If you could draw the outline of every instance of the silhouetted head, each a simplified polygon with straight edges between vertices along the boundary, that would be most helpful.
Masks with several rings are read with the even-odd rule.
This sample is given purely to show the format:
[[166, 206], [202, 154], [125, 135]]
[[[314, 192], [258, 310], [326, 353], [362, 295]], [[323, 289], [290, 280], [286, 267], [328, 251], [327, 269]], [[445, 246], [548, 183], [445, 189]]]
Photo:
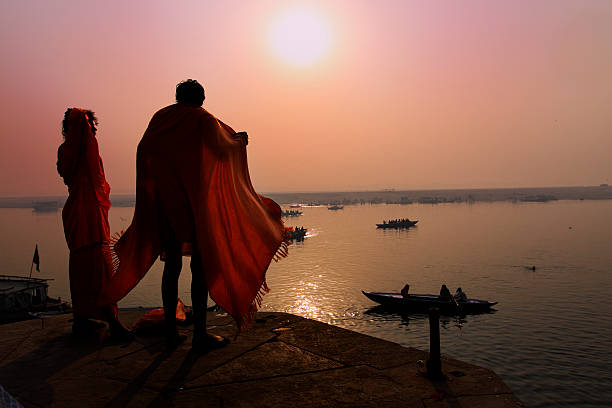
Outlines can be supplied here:
[[70, 123], [76, 119], [77, 114], [83, 114], [86, 116], [94, 137], [97, 131], [98, 120], [95, 115], [95, 113], [90, 110], [86, 110], [75, 108], [68, 108], [65, 113], [64, 118], [62, 122], [62, 134], [65, 139], [70, 127]]
[[203, 102], [205, 98], [204, 89], [196, 80], [190, 79], [180, 82], [176, 87], [176, 102], [178, 103], [195, 106], [202, 106]]

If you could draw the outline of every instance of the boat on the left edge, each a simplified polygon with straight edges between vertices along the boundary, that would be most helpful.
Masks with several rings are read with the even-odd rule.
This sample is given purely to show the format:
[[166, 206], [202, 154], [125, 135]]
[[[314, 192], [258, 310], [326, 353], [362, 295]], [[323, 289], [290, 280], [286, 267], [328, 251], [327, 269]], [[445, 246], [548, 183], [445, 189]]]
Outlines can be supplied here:
[[69, 303], [58, 298], [53, 298], [48, 296], [48, 283], [49, 279], [33, 278], [29, 277], [5, 275], [0, 275], [0, 324], [8, 323], [35, 318], [40, 316], [57, 314], [70, 313], [72, 309]]

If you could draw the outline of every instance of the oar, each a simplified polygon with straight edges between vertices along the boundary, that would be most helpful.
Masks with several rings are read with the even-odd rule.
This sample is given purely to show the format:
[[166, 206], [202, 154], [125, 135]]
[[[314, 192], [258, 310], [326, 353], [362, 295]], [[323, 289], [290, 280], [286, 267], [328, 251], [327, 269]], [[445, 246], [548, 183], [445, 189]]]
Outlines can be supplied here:
[[462, 311], [462, 309], [458, 302], [454, 296], [455, 295], [450, 296], [452, 297], [453, 301], [454, 302], [458, 312], [461, 313]]
[[457, 310], [456, 309], [457, 313], [455, 314], [455, 318], [456, 326], [460, 329], [461, 329], [461, 325], [459, 319], [459, 315], [463, 314], [462, 313], [462, 309], [458, 302], [453, 295], [452, 298], [456, 306]]

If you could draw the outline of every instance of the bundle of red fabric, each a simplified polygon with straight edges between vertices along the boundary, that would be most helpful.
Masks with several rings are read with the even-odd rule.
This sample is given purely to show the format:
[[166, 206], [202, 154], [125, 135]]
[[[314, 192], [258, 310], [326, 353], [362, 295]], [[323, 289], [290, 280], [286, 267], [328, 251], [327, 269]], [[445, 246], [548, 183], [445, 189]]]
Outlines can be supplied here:
[[188, 253], [190, 244], [195, 244], [203, 259], [205, 279], [212, 299], [234, 318], [240, 330], [247, 326], [261, 302], [261, 296], [268, 290], [265, 280], [265, 273], [271, 261], [287, 255], [287, 245], [280, 207], [273, 201], [257, 194], [251, 183], [244, 140], [236, 136], [234, 131], [201, 107], [175, 104], [158, 111], [152, 119], [138, 147], [137, 156], [137, 185], [135, 215], [130, 226], [114, 246], [116, 272], [110, 284], [105, 287], [98, 302], [103, 303], [120, 300], [140, 281], [163, 250], [164, 224], [170, 224], [175, 235]]
[[[156, 308], [146, 313], [134, 324], [133, 329], [138, 332], [161, 332], [164, 328], [165, 317], [163, 308]], [[190, 312], [189, 307], [186, 307], [179, 297], [177, 302], [176, 315], [176, 321], [179, 323], [184, 323], [187, 319], [187, 312]]]

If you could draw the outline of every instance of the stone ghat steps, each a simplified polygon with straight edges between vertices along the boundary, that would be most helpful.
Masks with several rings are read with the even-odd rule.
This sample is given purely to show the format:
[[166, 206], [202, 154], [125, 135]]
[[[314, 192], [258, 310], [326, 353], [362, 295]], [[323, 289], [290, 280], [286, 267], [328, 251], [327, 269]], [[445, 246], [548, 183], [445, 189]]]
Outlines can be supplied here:
[[[107, 328], [100, 329], [96, 336], [88, 339], [76, 338], [71, 334], [70, 315], [47, 317], [44, 321], [32, 320], [0, 326], [0, 385], [26, 407], [161, 407], [165, 406], [190, 407], [441, 407], [524, 407], [495, 373], [487, 369], [452, 359], [442, 358], [443, 381], [432, 381], [423, 375], [420, 361], [427, 361], [428, 353], [319, 322], [284, 313], [260, 312], [247, 331], [224, 348], [198, 354], [191, 350], [192, 325], [178, 329], [189, 338], [174, 351], [165, 351], [163, 335], [138, 335], [130, 344], [113, 344], [106, 339]], [[210, 332], [233, 338], [235, 327], [229, 316], [210, 312], [208, 318]], [[136, 323], [144, 311], [120, 311], [120, 318], [127, 326]]]

